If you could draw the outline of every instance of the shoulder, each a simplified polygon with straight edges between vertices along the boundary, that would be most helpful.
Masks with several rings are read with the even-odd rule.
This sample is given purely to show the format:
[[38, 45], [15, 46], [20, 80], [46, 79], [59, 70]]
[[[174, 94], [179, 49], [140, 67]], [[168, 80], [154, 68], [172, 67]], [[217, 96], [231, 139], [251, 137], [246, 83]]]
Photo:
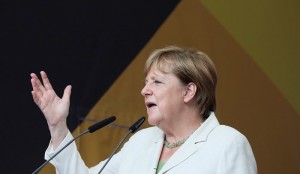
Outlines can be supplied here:
[[232, 127], [225, 125], [220, 125], [216, 127], [215, 127], [213, 131], [212, 130], [212, 134], [219, 135], [226, 135], [230, 137], [236, 137], [234, 136], [240, 137], [244, 137], [244, 135], [236, 129]]
[[225, 146], [235, 147], [233, 146], [249, 146], [249, 144], [248, 140], [244, 134], [232, 127], [224, 125], [221, 125], [214, 128], [208, 137], [208, 141], [211, 141], [216, 142], [222, 144], [223, 148]]
[[199, 147], [203, 147], [205, 150], [217, 158], [228, 158], [229, 160], [229, 157], [233, 159], [251, 159], [249, 160], [253, 162], [254, 165], [255, 161], [251, 146], [248, 140], [245, 135], [244, 135], [236, 129], [229, 126], [221, 125], [219, 125], [214, 128], [209, 134], [206, 140], [202, 143], [198, 143]]
[[[221, 125], [215, 128], [211, 133], [210, 137], [208, 137], [208, 142], [210, 138], [214, 145], [210, 144], [216, 148], [220, 158], [221, 164], [220, 170], [231, 170], [233, 171], [228, 173], [257, 173], [257, 168], [255, 158], [250, 144], [246, 136], [234, 128], [229, 126]], [[231, 168], [230, 166], [235, 166]]]

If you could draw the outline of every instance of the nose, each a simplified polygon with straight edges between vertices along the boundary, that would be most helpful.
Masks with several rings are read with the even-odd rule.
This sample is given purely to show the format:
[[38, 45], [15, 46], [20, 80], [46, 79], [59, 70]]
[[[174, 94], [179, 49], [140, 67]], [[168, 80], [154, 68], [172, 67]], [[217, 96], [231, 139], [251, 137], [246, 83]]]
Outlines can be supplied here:
[[148, 95], [151, 95], [152, 92], [148, 85], [146, 84], [141, 91], [141, 93], [144, 97]]

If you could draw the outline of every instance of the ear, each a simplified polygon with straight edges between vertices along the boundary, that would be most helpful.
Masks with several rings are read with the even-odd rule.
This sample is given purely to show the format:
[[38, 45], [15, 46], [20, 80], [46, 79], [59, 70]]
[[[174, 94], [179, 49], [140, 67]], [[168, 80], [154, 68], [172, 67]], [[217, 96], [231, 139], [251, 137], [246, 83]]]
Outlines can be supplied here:
[[193, 83], [192, 82], [186, 85], [183, 98], [184, 98], [184, 102], [186, 103], [192, 100], [196, 94], [197, 88], [197, 86]]

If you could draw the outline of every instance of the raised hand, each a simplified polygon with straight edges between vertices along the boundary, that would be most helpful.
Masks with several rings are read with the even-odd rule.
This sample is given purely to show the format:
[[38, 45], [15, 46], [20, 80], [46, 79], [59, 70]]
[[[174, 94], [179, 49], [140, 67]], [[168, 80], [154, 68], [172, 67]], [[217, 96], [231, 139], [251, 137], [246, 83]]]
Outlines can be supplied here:
[[69, 113], [70, 100], [71, 90], [71, 86], [69, 85], [65, 88], [64, 93], [62, 98], [59, 98], [53, 89], [51, 84], [45, 72], [41, 71], [41, 77], [43, 84], [36, 75], [37, 74], [31, 73], [31, 83], [33, 88], [32, 95], [34, 101], [43, 113], [47, 121], [52, 138], [52, 142], [54, 147], [58, 146], [65, 136], [68, 130], [66, 122], [67, 117]]

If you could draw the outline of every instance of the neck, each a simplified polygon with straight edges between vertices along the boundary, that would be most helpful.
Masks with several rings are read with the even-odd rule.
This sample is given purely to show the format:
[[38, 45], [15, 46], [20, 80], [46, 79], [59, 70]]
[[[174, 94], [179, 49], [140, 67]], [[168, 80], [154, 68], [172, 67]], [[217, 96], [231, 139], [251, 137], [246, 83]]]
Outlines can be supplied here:
[[203, 121], [202, 116], [197, 115], [195, 116], [183, 117], [183, 119], [173, 119], [176, 120], [174, 124], [170, 124], [168, 127], [168, 129], [163, 129], [163, 130], [165, 134], [165, 138], [168, 143], [175, 143], [183, 140], [188, 138], [195, 130], [199, 128]]

